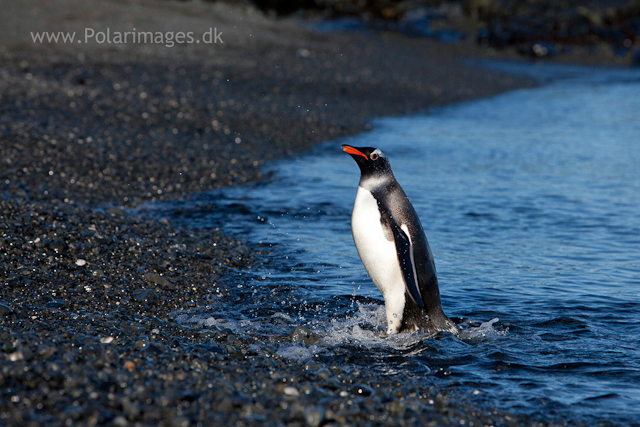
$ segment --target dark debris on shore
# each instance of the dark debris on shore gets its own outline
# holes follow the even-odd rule
[[[265,11],[285,15],[297,12],[309,17],[321,17],[325,19],[356,17],[371,28],[382,28],[399,31],[409,35],[431,37],[446,41],[458,40],[468,37],[482,46],[501,50],[513,47],[522,57],[547,58],[564,54],[576,47],[586,47],[592,53],[599,49],[610,50],[615,56],[631,58],[628,63],[640,65],[640,2],[636,0],[605,1],[601,0],[582,1],[578,0],[559,1],[539,0],[468,0],[461,1],[441,0],[410,1],[402,0],[298,0],[294,1],[278,0],[251,0],[255,5]]]

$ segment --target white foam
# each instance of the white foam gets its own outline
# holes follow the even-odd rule
[[[384,353],[394,350],[410,351],[409,355],[423,350],[423,346],[411,350],[416,344],[430,339],[432,335],[422,331],[389,335],[385,334],[386,316],[384,304],[358,303],[356,311],[349,317],[331,319],[330,321],[320,321],[304,322],[285,313],[277,312],[266,318],[258,319],[227,319],[215,317],[208,313],[182,313],[175,319],[182,324],[198,324],[205,328],[215,327],[222,329],[227,328],[238,334],[244,335],[258,333],[270,336],[287,336],[291,331],[292,325],[305,326],[321,337],[314,345],[306,346],[301,343],[282,342],[261,344],[263,350],[274,352],[282,357],[303,363],[335,347],[346,345],[358,347],[369,350],[378,350]],[[506,333],[497,331],[493,326],[499,319],[493,319],[476,327],[471,327],[462,330],[458,338],[466,342],[483,340],[495,338]]]
[[[386,321],[385,309],[383,305],[369,304],[358,304],[358,310],[352,317],[332,319],[329,325],[324,324],[319,326],[320,331],[314,331],[322,337],[318,344],[326,347],[344,344],[366,345],[367,346],[378,345],[382,342],[381,337],[384,335],[382,329],[385,325]]]
[[[271,317],[275,319],[281,319],[289,323],[293,323],[294,321],[294,319],[290,316],[286,314],[281,312],[274,313]]]
[[[416,369],[420,372],[428,372],[432,369],[425,363],[415,360],[411,357],[429,348],[419,343],[430,340],[434,335],[421,331],[388,335],[384,331],[386,321],[385,306],[380,304],[367,304],[361,303],[357,305],[358,310],[349,317],[333,319],[329,322],[321,322],[303,325],[322,337],[313,345],[308,347],[301,344],[282,344],[276,352],[279,356],[302,363],[312,360],[316,355],[331,353],[334,349],[345,345],[385,354],[398,350],[407,356],[407,360],[395,368],[391,367],[385,371],[389,375],[393,375],[405,373],[407,369]],[[471,336],[486,335],[494,328],[490,327],[498,319],[483,324],[471,332]]]
[[[493,339],[506,334],[506,331],[499,331],[494,328],[493,325],[500,320],[497,318],[495,318],[483,323],[477,327],[472,327],[468,329],[463,329],[460,334],[459,338],[464,341],[479,341],[489,339]]]
[[[384,349],[405,349],[431,336],[421,331],[389,335],[385,334],[386,316],[384,305],[374,304],[358,304],[358,311],[351,317],[340,319],[333,319],[328,327],[324,325],[314,331],[323,337],[316,344],[323,347],[329,347],[347,344],[365,347],[369,349],[375,348]]]
[[[290,359],[300,362],[305,362],[311,359],[317,353],[321,352],[321,348],[317,346],[313,345],[307,347],[303,345],[290,345],[292,346],[287,346],[280,349],[276,352],[279,356]]]
[[[206,327],[216,327],[222,329],[229,328],[235,333],[240,333],[244,334],[248,332],[260,329],[260,323],[255,323],[247,319],[236,320],[222,319],[217,318],[200,314],[192,315],[194,314],[184,314],[177,317],[176,321],[183,324],[190,323],[194,323]]]

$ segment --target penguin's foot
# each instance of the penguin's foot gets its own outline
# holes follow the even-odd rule
[[[423,313],[416,315],[413,313],[409,313],[404,316],[403,322],[398,332],[402,333],[405,332],[411,333],[417,331],[422,331],[428,334],[436,334],[439,332],[449,332],[457,336],[460,331],[453,321],[444,315],[438,316],[437,315],[432,318]]]
[[[402,310],[397,311],[393,310],[387,310],[386,314],[387,322],[387,334],[396,334],[400,332],[402,328],[403,322],[403,314]]]
[[[429,327],[437,332],[442,331],[451,333],[457,336],[460,332],[460,331],[456,324],[442,313],[441,315],[432,317],[428,321]]]
[[[401,329],[401,318],[400,321],[396,319],[392,320],[388,320],[387,334],[390,335],[399,333]]]

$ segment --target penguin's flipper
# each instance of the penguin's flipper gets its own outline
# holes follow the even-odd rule
[[[392,231],[398,257],[399,263],[405,284],[408,292],[411,297],[418,306],[423,307],[424,305],[419,288],[418,279],[415,267],[413,247],[411,240],[407,234],[388,213],[383,215]]]

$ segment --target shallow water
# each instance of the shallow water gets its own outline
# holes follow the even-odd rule
[[[489,99],[460,104],[409,117],[377,120],[372,132],[322,145],[307,155],[272,165],[273,178],[256,185],[197,195],[187,202],[145,206],[147,210],[189,227],[219,227],[263,248],[265,262],[237,279],[232,309],[229,301],[182,315],[180,319],[263,334],[284,334],[294,326],[307,326],[323,338],[313,347],[278,344],[279,354],[301,361],[313,358],[417,381],[430,382],[478,402],[537,419],[593,423],[607,420],[614,424],[639,425],[640,413],[640,72],[610,73],[595,71],[534,89],[517,91]],[[431,337],[418,333],[389,338],[383,335],[384,315],[381,296],[364,271],[350,235],[350,214],[360,173],[353,159],[339,150],[341,144],[380,147],[389,157],[395,174],[419,213],[436,260],[444,309],[450,317],[463,319],[467,334],[462,340],[446,334]]]

